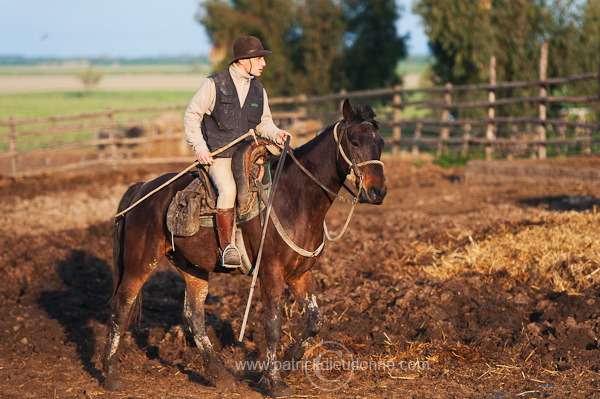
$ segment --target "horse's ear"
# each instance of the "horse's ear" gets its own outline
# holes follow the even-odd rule
[[[368,105],[365,105],[362,111],[362,116],[366,119],[374,119],[376,115],[370,105],[366,104]]]
[[[356,118],[356,115],[354,110],[349,101],[350,100],[346,98],[344,102],[342,108],[344,121],[345,119],[348,123]]]

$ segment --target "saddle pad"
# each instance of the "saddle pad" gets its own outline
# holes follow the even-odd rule
[[[200,227],[216,227],[216,212],[217,192],[205,169],[199,168],[194,172],[190,172],[195,178],[185,189],[177,192],[170,205],[167,214],[167,228],[173,235],[186,237],[196,234]],[[232,160],[232,167],[237,186],[236,213],[236,223],[240,224],[252,219],[258,215],[265,206],[260,204],[256,179],[260,180],[263,188],[270,192],[271,178],[271,163],[268,159],[269,154],[274,154],[267,142],[262,141],[255,143],[241,143]]]

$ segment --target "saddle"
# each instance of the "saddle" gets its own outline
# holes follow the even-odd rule
[[[271,184],[270,165],[272,160],[280,154],[280,148],[270,141],[261,139],[253,142],[246,141],[239,144],[232,158],[232,169],[237,188],[236,209],[236,223],[239,224],[250,220],[258,215],[264,206],[259,206],[257,181],[268,190]],[[206,170],[201,167],[196,171],[190,173],[196,178],[184,189],[176,193],[169,206],[166,218],[167,229],[175,236],[188,237],[197,233],[201,227],[212,227],[216,226],[215,218],[216,210],[217,192]]]

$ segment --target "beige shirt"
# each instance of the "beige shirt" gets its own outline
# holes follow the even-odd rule
[[[195,153],[202,150],[209,150],[202,133],[201,128],[202,121],[205,114],[210,115],[214,109],[216,97],[216,90],[214,82],[210,78],[205,78],[199,89],[190,102],[184,116],[184,130],[187,143],[194,149]],[[266,91],[263,89],[264,102],[263,113],[261,119],[255,130],[258,135],[277,142],[277,135],[281,130],[274,124],[269,105]],[[235,85],[241,107],[243,106],[249,90],[251,80],[253,76],[248,74],[234,63],[229,68],[229,72]]]

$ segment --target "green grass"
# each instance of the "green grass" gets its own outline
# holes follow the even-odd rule
[[[62,92],[29,93],[9,94],[0,95],[0,121],[10,117],[17,118],[42,117],[47,116],[72,115],[89,112],[101,111],[107,108],[118,109],[167,106],[177,104],[186,105],[195,93],[194,91],[165,91],[158,90],[154,91],[92,91],[85,95],[81,92],[74,91]]]
[[[194,95],[195,91],[92,91],[84,95],[83,92],[55,92],[10,94],[0,95],[0,120],[5,120],[11,117],[16,119],[70,115],[95,112],[107,109],[125,109],[179,105],[185,106]],[[20,136],[17,141],[17,148],[22,151],[45,147],[67,142],[87,140],[92,139],[93,133],[89,128],[84,130],[60,134],[54,137],[48,134]],[[17,132],[41,131],[52,126],[52,122],[18,125]],[[8,147],[7,135],[8,129],[3,126],[0,130],[0,151],[6,151]],[[128,114],[116,114],[115,119],[118,124],[136,115],[141,118],[147,114]],[[66,127],[77,122],[61,123],[60,127]]]
[[[485,159],[485,153],[482,151],[469,151],[466,155],[462,155],[459,151],[446,151],[435,159],[434,164],[435,164],[444,168],[456,167],[458,166],[460,167],[465,166],[468,161],[472,159]]]
[[[400,75],[408,73],[422,73],[426,72],[427,68],[433,63],[434,59],[430,56],[409,56],[405,59],[400,61],[397,66],[396,71]]]

